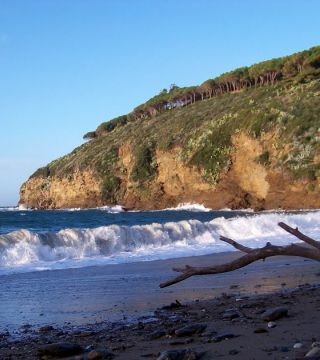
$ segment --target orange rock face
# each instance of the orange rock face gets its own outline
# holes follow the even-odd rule
[[[137,188],[131,178],[131,174],[135,160],[130,143],[122,145],[119,150],[119,163],[116,175],[121,181],[120,190],[118,195],[119,203],[127,208],[146,209],[158,209],[175,206],[184,202],[191,202],[200,203],[213,209],[228,208],[236,209],[241,208],[271,209],[278,208],[288,209],[303,208],[320,208],[320,177],[313,181],[301,180],[294,181],[288,174],[279,169],[273,169],[256,161],[266,148],[274,159],[278,156],[277,152],[272,146],[275,133],[269,133],[260,139],[254,139],[243,133],[233,137],[233,150],[231,156],[231,166],[220,174],[220,181],[216,184],[209,184],[203,178],[203,172],[201,168],[187,166],[180,158],[180,148],[177,147],[170,151],[156,151],[157,174],[147,185],[143,190]],[[101,188],[101,179],[94,171],[88,168],[84,171],[77,171],[66,177],[31,177],[21,188],[21,197],[20,202],[30,207],[41,208],[55,208],[92,207],[108,205],[103,199]]]

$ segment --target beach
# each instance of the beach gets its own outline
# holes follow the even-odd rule
[[[306,7],[301,1],[170,1],[40,1],[0,1],[0,72],[1,76],[0,209],[0,360],[131,360],[140,359],[163,360],[320,360],[320,64],[319,23],[320,1],[309,0]]]
[[[233,272],[217,275],[194,277],[174,286],[163,289],[158,288],[161,282],[176,275],[171,269],[185,264],[203,266],[227,262],[241,255],[236,251],[194,257],[50,271],[33,272],[7,275],[0,278],[1,312],[0,359],[38,359],[41,346],[51,343],[67,342],[81,346],[80,359],[90,358],[89,353],[97,349],[114,354],[115,359],[158,358],[160,353],[167,350],[190,349],[198,353],[205,352],[201,358],[208,359],[219,357],[241,359],[283,359],[298,358],[293,353],[294,344],[302,342],[305,353],[314,341],[319,341],[318,328],[320,321],[320,270],[318,262],[292,257],[277,257],[258,262]],[[273,329],[261,317],[263,311],[276,306],[286,306],[288,314],[277,321]],[[188,336],[176,336],[175,331],[181,327],[201,324],[206,328]],[[221,334],[230,334],[231,339],[215,341]],[[225,315],[229,310],[237,315]],[[152,335],[157,330],[159,334]]]

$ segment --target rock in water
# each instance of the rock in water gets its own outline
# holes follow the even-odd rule
[[[49,344],[39,347],[38,351],[38,355],[41,356],[47,355],[51,356],[64,357],[68,356],[77,355],[83,352],[83,350],[81,346],[77,344],[69,343],[52,343],[54,344]]]
[[[175,330],[175,335],[179,337],[190,336],[194,334],[198,334],[203,332],[206,329],[207,325],[205,324],[194,324],[192,325],[188,325],[179,329]]]
[[[271,308],[265,311],[261,316],[264,321],[273,321],[279,319],[288,315],[288,308],[284,307],[274,307],[276,308]]]

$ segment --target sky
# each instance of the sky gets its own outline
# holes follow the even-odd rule
[[[0,206],[16,205],[19,198],[19,187],[39,167],[69,152],[83,143],[82,136],[87,132],[95,129],[100,123],[129,112],[134,108],[173,83],[182,86],[195,85],[232,69],[303,50],[320,44],[320,29],[319,24],[320,0],[197,0],[0,0]]]

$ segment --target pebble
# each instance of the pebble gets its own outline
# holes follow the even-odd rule
[[[231,289],[235,289],[239,288],[239,285],[230,285],[229,289],[230,288]]]
[[[261,328],[256,328],[254,331],[254,333],[258,333],[256,334],[262,333],[266,333],[269,331],[267,329],[260,327]]]
[[[269,328],[275,328],[277,325],[275,322],[271,321],[270,322],[269,321],[267,325],[268,327]]]
[[[273,321],[279,319],[288,315],[288,308],[284,307],[274,307],[276,308],[271,308],[265,311],[262,315],[262,320],[267,321]]]
[[[244,298],[235,298],[235,301],[238,302],[245,300]]]
[[[279,350],[282,352],[289,352],[290,350],[291,349],[287,346],[281,346]]]
[[[45,333],[50,332],[54,330],[53,326],[47,325],[48,326],[44,326],[40,327],[38,331],[41,333]]]
[[[263,348],[262,350],[269,353],[272,352],[277,351],[280,349],[276,346],[272,346],[272,347]]]
[[[88,353],[87,358],[89,360],[109,360],[113,359],[114,355],[114,354],[109,352],[108,350],[101,348],[102,349],[97,349],[93,350]]]
[[[155,340],[160,338],[166,335],[166,332],[162,330],[157,330],[149,334],[149,340]]]
[[[204,353],[198,353],[192,350],[188,349],[183,349],[185,350],[168,350],[161,353],[157,360],[197,360],[201,358],[203,354]]]
[[[96,333],[93,331],[84,331],[80,332],[78,335],[77,333],[77,337],[87,337],[94,336]]]
[[[0,332],[0,339],[3,339],[10,336],[10,334],[8,330],[7,330],[3,332]]]
[[[229,354],[232,355],[236,355],[240,352],[236,349],[233,349],[229,351]]]
[[[320,347],[313,347],[305,356],[306,360],[307,359],[317,360],[320,359]]]
[[[169,342],[169,345],[173,346],[180,345],[185,345],[190,343],[194,341],[192,338],[190,338],[186,340],[176,340]]]
[[[295,343],[293,346],[294,349],[299,349],[303,347],[303,344],[301,343]]]
[[[152,358],[150,357],[154,358],[156,355],[153,353],[146,353],[139,355],[144,358]]]
[[[28,324],[24,324],[26,325],[22,325],[19,330],[20,330],[21,333],[27,333],[31,331],[32,327],[32,325]]]
[[[225,334],[218,335],[212,338],[212,341],[215,342],[220,342],[224,340],[229,340],[227,339],[235,338],[236,336],[235,334],[231,333],[223,333]]]
[[[38,348],[38,355],[41,356],[45,355],[62,357],[76,355],[80,354],[83,350],[82,347],[77,344],[69,343],[52,343],[54,344],[50,344],[44,345]]]
[[[170,310],[180,308],[184,306],[177,300],[176,301],[172,303],[169,305],[164,306],[160,309],[166,310]]]
[[[240,316],[239,313],[233,310],[229,310],[231,311],[226,311],[224,314],[223,312],[222,319],[227,320],[231,320],[239,317]]]
[[[195,334],[199,334],[203,332],[206,329],[207,325],[205,324],[192,324],[194,325],[189,325],[175,330],[175,335],[179,337],[188,336]]]

